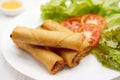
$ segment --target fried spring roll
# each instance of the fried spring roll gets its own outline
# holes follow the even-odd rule
[[[63,69],[63,67],[65,64],[64,60],[62,59],[64,58],[62,58],[53,52],[49,50],[46,48],[35,46],[31,45],[16,41],[14,41],[17,46],[22,49],[26,51],[30,54],[36,59],[40,62],[48,69],[50,73],[54,74],[60,70],[62,67]]]
[[[80,60],[85,56],[87,55],[91,48],[89,48],[91,47],[87,48],[84,50],[80,52],[72,50],[64,49],[51,49],[60,55],[62,57],[63,57],[69,67],[73,67],[79,64]],[[51,20],[45,20],[42,26],[40,26],[36,29],[41,29],[41,28],[54,31],[66,31],[64,32],[68,31],[66,32],[72,32],[72,31],[65,27],[55,21]]]
[[[65,60],[66,64],[70,67],[74,67],[78,65],[80,61],[81,58],[79,57],[81,56],[80,52],[72,50],[64,49],[56,49],[52,48],[51,50],[58,54],[59,55]]]
[[[83,34],[81,33],[73,33],[65,32],[51,31],[34,29],[25,27],[16,27],[13,31],[11,35],[11,38],[17,41],[21,41],[21,42],[35,45],[44,46],[50,47],[63,48],[72,49],[77,51],[81,51],[83,50],[90,45],[87,41],[83,39]]]
[[[56,48],[48,48],[61,56],[65,61],[67,65],[68,65],[69,67],[74,67],[78,65],[82,56],[80,53],[80,52],[76,51],[70,49],[68,50],[68,49],[59,49],[60,48],[56,49]],[[59,26],[56,27],[61,27],[61,28],[55,28],[55,26],[49,27],[47,28],[47,26],[45,27],[43,25],[42,26],[38,26],[37,29],[46,29],[47,28],[47,30],[65,31],[65,30],[68,30],[69,31],[67,28],[64,28],[62,29],[62,26],[60,26],[58,23],[57,25],[59,25]],[[49,20],[46,20],[46,23],[48,21],[49,22]],[[52,21],[53,22],[53,21]],[[55,23],[55,22],[54,23]],[[64,26],[63,26],[64,27]],[[60,30],[59,30],[60,29]]]
[[[67,32],[65,31],[69,32],[73,32],[62,25],[50,19],[49,19],[44,21],[42,26],[45,26],[43,28],[50,30],[57,31],[62,31]]]

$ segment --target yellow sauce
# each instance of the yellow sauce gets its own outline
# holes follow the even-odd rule
[[[21,7],[22,6],[21,3],[13,1],[8,1],[10,2],[5,2],[2,4],[2,8],[9,9],[16,9]]]

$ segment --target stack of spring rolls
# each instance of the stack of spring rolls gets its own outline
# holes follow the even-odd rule
[[[91,47],[88,41],[84,39],[83,34],[82,32],[78,33],[75,33],[71,31],[62,25],[52,20],[45,20],[42,25],[38,27],[35,29],[26,27],[22,27],[18,26],[14,29],[10,36],[15,44],[20,48],[23,50],[27,52],[31,55],[41,63],[48,69],[50,73],[54,74],[63,68],[65,65],[66,63],[69,67],[73,67],[77,65],[78,65],[81,59],[88,54],[91,49]]]

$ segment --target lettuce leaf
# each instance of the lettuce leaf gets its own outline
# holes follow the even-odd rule
[[[79,16],[83,15],[87,13],[91,13],[89,12],[91,11],[93,7],[91,1],[89,0],[72,0],[72,5],[71,3],[67,10],[70,16]]]
[[[89,13],[94,13],[99,14],[103,16],[107,16],[115,13],[120,13],[119,0],[50,0],[49,2],[41,6],[41,16],[43,20],[45,19],[49,19],[49,18],[57,21],[60,22],[69,17],[74,16],[78,16],[83,15]]]
[[[50,2],[46,3],[46,4],[41,6],[42,15],[41,13],[42,20],[43,19],[51,19],[55,20],[59,22],[62,20],[63,20],[69,16],[66,10],[67,8],[66,3],[65,5],[66,0],[51,0]]]
[[[74,16],[78,16],[83,15],[87,13],[91,13],[93,11],[94,12],[98,12],[92,9],[94,8],[95,10],[95,7],[93,5],[91,0],[50,0],[50,2],[46,3],[46,4],[41,6],[41,13],[42,11],[41,16],[43,20],[46,19],[52,19],[57,21],[60,22],[69,17]],[[96,9],[97,11],[97,8]]]
[[[106,16],[106,20],[108,24],[107,23],[109,30],[111,29],[118,28],[119,28],[120,22],[120,13],[115,13],[117,14],[112,14],[108,16]]]
[[[109,47],[105,44],[101,44],[100,46],[100,43],[97,47],[96,46],[92,52],[92,53],[96,55],[98,59],[103,65],[103,66],[111,68],[116,70],[120,70],[120,51],[113,48]]]
[[[104,15],[110,15],[116,13],[120,13],[120,9],[119,4],[120,0],[104,0],[103,3],[101,13],[104,13]]]
[[[120,70],[120,14],[113,14],[111,15],[106,17],[106,20],[108,24],[108,28],[104,30],[103,31],[101,35],[101,38],[98,45],[92,50],[92,53],[96,55],[99,61],[102,62],[103,65],[110,68],[118,70]]]

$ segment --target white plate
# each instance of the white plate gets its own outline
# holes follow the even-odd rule
[[[35,59],[25,52],[17,48],[10,38],[10,35],[13,29],[14,28],[19,25],[20,26],[25,26],[33,28],[35,28],[42,23],[42,20],[40,18],[40,14],[39,9],[34,10],[34,12],[32,8],[32,11],[29,11],[21,15],[16,18],[7,26],[6,25],[6,29],[2,31],[4,32],[2,37],[1,40],[2,41],[1,44],[2,45],[1,48],[3,54],[8,63],[14,68],[25,75],[26,75],[34,79],[41,80],[79,80],[108,80],[113,78],[119,75],[120,75],[120,73],[116,71],[106,68],[102,66],[101,65],[93,55],[89,55],[82,60],[80,64],[76,67],[74,68],[70,68],[66,67],[62,70],[56,74],[54,75],[50,74],[48,71],[42,64],[35,60]]]

